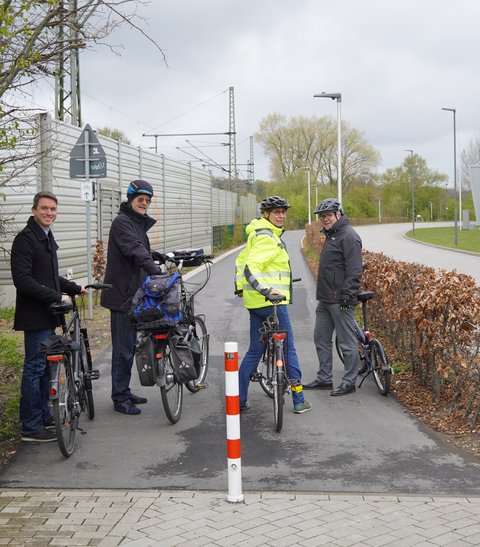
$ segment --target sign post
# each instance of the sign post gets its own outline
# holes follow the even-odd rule
[[[81,185],[81,198],[86,204],[87,250],[87,284],[92,284],[92,265],[91,220],[91,203],[95,198],[95,182],[90,178],[103,178],[107,176],[107,161],[105,152],[96,135],[89,124],[86,124],[85,128],[74,146],[70,154],[70,178],[74,179],[77,178],[84,179]],[[89,293],[89,318],[92,319],[93,315],[92,290],[90,288]]]

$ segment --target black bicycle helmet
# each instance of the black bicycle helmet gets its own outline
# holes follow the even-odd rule
[[[315,209],[314,214],[320,214],[328,212],[339,212],[343,215],[343,211],[340,202],[335,198],[327,198],[317,205]]]
[[[151,184],[144,180],[139,179],[132,181],[128,187],[127,192],[127,198],[129,202],[135,197],[141,194],[144,194],[153,197],[153,188]]]
[[[260,211],[262,212],[276,208],[283,208],[287,210],[291,205],[283,198],[279,196],[271,196],[264,199],[260,204]]]

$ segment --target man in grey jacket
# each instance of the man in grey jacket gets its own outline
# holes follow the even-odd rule
[[[335,330],[344,358],[344,371],[342,382],[330,392],[332,396],[344,395],[355,391],[355,384],[360,364],[359,359],[358,345],[354,329],[354,311],[357,301],[362,271],[362,242],[356,231],[351,227],[347,218],[343,213],[340,202],[334,198],[327,198],[315,208],[315,214],[318,214],[323,225],[322,231],[326,238],[320,257],[317,280],[316,297],[318,301],[314,333],[314,337],[319,363],[316,380],[304,385],[304,389],[332,389],[333,334]]]

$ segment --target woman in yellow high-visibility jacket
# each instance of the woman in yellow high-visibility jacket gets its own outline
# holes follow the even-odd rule
[[[242,361],[239,372],[240,410],[247,410],[250,406],[247,396],[251,374],[256,370],[264,349],[264,342],[260,341],[259,331],[265,320],[271,313],[272,304],[264,297],[270,294],[281,294],[286,296],[286,300],[280,303],[277,309],[280,327],[287,332],[287,373],[289,378],[297,380],[299,384],[292,389],[292,394],[295,413],[303,413],[312,409],[311,404],[305,401],[301,380],[301,372],[295,347],[293,333],[288,312],[287,304],[291,303],[292,281],[289,257],[285,245],[281,239],[287,210],[290,206],[286,200],[278,196],[271,196],[263,200],[260,205],[261,216],[251,221],[245,230],[248,238],[246,247],[239,255],[236,261],[236,293],[243,296],[244,304],[250,315],[250,343],[249,348]]]

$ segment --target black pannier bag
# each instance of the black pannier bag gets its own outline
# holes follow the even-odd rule
[[[180,299],[180,276],[178,272],[148,276],[145,280],[141,288],[138,289],[133,298],[130,313],[131,320],[136,325],[139,330],[146,328],[164,329],[175,327],[182,318]]]
[[[169,340],[172,362],[174,367],[178,382],[183,383],[197,379],[199,375],[202,356],[202,351],[198,341],[188,329],[177,329],[170,335]]]
[[[154,342],[151,337],[142,337],[138,340],[135,352],[135,359],[141,385],[144,386],[153,386],[156,382],[156,373],[155,346]]]

